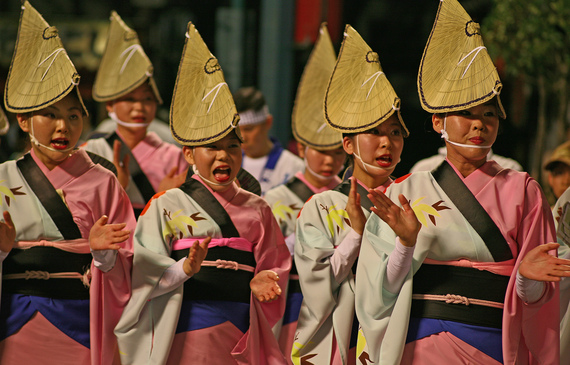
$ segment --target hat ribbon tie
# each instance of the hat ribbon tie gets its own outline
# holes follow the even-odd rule
[[[122,74],[128,63],[134,54],[136,52],[140,50],[142,51],[142,46],[139,44],[133,44],[127,48],[121,53],[120,57],[126,56],[124,55],[128,52],[129,52],[120,70],[120,74]]]
[[[373,88],[374,87],[377,80],[380,75],[385,74],[381,71],[378,71],[371,76],[365,81],[363,83],[361,86],[361,88],[369,81],[373,78],[375,78],[374,81],[371,86],[367,95],[366,99],[368,99],[370,93]]]
[[[468,70],[479,53],[481,51],[487,47],[481,46],[475,48],[471,51],[458,62],[457,67],[460,64],[468,57],[474,52],[476,52],[473,56],[467,67],[464,71],[461,77],[462,79]]]
[[[59,54],[59,53],[64,52],[65,54],[65,49],[63,48],[59,48],[55,50],[51,53],[51,54],[39,63],[37,67],[39,67],[45,62],[49,59],[53,57],[50,64],[49,65],[42,76],[41,80],[43,81],[47,73],[53,64],[53,63]]]
[[[228,85],[224,82],[220,82],[215,86],[203,97],[202,101],[204,101],[215,89],[216,91],[216,92],[210,104],[206,113],[209,113],[210,110],[220,90],[223,85]]]

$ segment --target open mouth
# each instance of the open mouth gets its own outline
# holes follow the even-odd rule
[[[69,145],[69,140],[63,138],[59,138],[57,139],[52,139],[50,143],[52,147],[53,148],[57,150],[63,150],[68,149]]]
[[[379,166],[384,167],[390,167],[392,164],[392,156],[390,155],[383,155],[376,159],[377,162]]]
[[[213,175],[216,181],[221,183],[226,182],[230,179],[231,169],[232,168],[228,167],[224,166],[225,167],[219,167],[215,169],[214,168]]]

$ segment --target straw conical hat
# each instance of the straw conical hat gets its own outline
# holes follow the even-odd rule
[[[5,87],[4,102],[7,110],[14,113],[26,113],[41,109],[53,104],[62,99],[74,89],[76,89],[78,97],[86,114],[87,111],[76,87],[79,83],[80,77],[64,49],[56,28],[50,26],[27,0],[22,6],[18,35]]]
[[[318,150],[329,150],[338,148],[342,146],[342,133],[330,128],[326,122],[323,111],[323,101],[326,89],[336,61],[335,52],[325,22],[320,27],[320,33],[313,50],[304,69],[298,88],[292,115],[292,128],[295,139],[305,145]]]
[[[103,102],[116,99],[134,90],[148,80],[158,102],[163,104],[153,77],[153,67],[151,62],[145,53],[139,41],[137,33],[126,25],[116,12],[112,10],[110,19],[111,21],[108,33],[108,37],[105,51],[101,61],[93,87],[93,97],[96,101]]]
[[[417,83],[421,105],[427,111],[433,113],[441,113],[462,110],[484,103],[496,96],[498,101],[499,109],[499,115],[505,119],[506,115],[499,96],[502,85],[495,67],[483,43],[479,24],[474,22],[468,14],[456,0],[441,0],[435,22],[422,56]]]
[[[3,135],[7,133],[9,126],[8,120],[6,115],[2,109],[1,107],[0,110],[0,135]]]
[[[239,117],[230,90],[224,79],[223,73],[217,59],[211,54],[194,25],[189,21],[187,29],[185,45],[179,67],[170,110],[170,127],[174,138],[178,143],[188,146],[198,146],[214,142],[223,138],[234,129],[240,138],[238,125]]]
[[[347,24],[342,44],[334,70],[329,82],[324,101],[324,112],[326,120],[332,128],[344,133],[360,133],[376,127],[396,112],[407,137],[409,133],[400,115],[400,100],[382,70],[378,54],[371,49],[357,32],[351,26]]]

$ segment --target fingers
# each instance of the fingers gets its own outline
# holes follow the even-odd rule
[[[211,239],[211,237],[207,237],[207,238],[203,240],[200,244],[201,248],[207,251],[209,243],[210,243]]]
[[[121,143],[119,140],[115,140],[113,144],[113,163],[116,165],[120,165],[120,155]]]
[[[101,226],[107,225],[106,224],[108,220],[108,216],[107,215],[103,215],[95,224]]]
[[[413,210],[410,205],[408,200],[407,199],[403,194],[399,194],[398,198],[400,203],[405,211],[407,212],[409,211],[413,211]]]
[[[14,228],[14,224],[11,217],[10,213],[8,211],[4,211],[3,213],[3,217],[6,224],[10,229]]]
[[[125,155],[122,162],[122,167],[124,167],[126,169],[128,165],[130,160],[130,156],[129,154],[125,154]]]
[[[279,281],[279,276],[276,272],[271,270],[267,270],[268,276],[268,278],[273,280],[275,281]]]

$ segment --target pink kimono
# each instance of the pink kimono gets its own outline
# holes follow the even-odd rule
[[[158,364],[201,363],[224,364],[286,364],[271,329],[283,314],[285,306],[285,295],[270,303],[261,303],[252,296],[248,283],[254,275],[263,270],[272,270],[279,274],[279,286],[285,289],[291,264],[291,258],[270,208],[263,199],[232,184],[228,190],[218,193],[205,186],[227,213],[240,237],[228,237],[207,211],[181,189],[171,189],[154,197],[141,214],[135,235],[135,245],[133,275],[133,295],[115,331],[118,337],[122,363],[126,365],[148,363]],[[208,236],[212,237],[207,257],[200,272],[189,279],[182,285],[174,285],[162,291],[160,295],[153,294],[166,270],[184,259],[188,252],[180,254],[194,239],[203,239]],[[228,251],[237,259],[225,257]],[[220,252],[218,260],[210,257]],[[234,293],[235,286],[240,288],[239,293]],[[192,178],[202,183],[195,174]],[[209,270],[209,276],[201,275]]]
[[[136,224],[129,199],[113,174],[99,165],[94,164],[84,150],[77,150],[66,160],[51,171],[37,158],[32,149],[31,156],[39,168],[66,204],[82,238],[66,240],[19,170],[14,160],[0,165],[0,190],[3,194],[0,210],[10,212],[16,228],[16,244],[3,263],[3,293],[0,311],[0,324],[2,340],[0,344],[0,364],[115,364],[118,359],[117,344],[113,330],[130,296],[130,274],[132,258],[132,240],[125,241],[118,253],[114,267],[105,273],[94,267],[92,263],[88,239],[91,227],[102,215],[107,215],[110,223],[127,223],[126,229],[133,231]],[[54,263],[55,257],[68,257],[70,261],[85,260],[84,272],[62,272],[61,263]],[[10,256],[22,258],[33,257],[29,271],[10,273],[4,272],[14,265]],[[50,297],[50,290],[42,292],[42,287],[52,288],[59,292],[58,296]],[[70,286],[81,292],[76,296],[69,294]],[[36,287],[29,294],[21,294],[29,287]],[[21,280],[34,273],[41,276]],[[19,288],[16,293],[11,288]],[[81,290],[84,284],[88,289]]]
[[[484,241],[442,189],[431,172],[419,172],[397,179],[385,192],[393,201],[397,201],[398,194],[405,194],[422,225],[413,254],[412,267],[398,293],[391,293],[383,287],[388,258],[394,247],[395,239],[393,231],[374,214],[368,221],[364,233],[357,273],[359,279],[356,283],[356,309],[364,336],[358,345],[372,362],[385,364],[416,363],[439,363],[453,359],[476,364],[504,363],[509,364],[557,364],[559,360],[559,325],[558,284],[546,283],[546,290],[538,303],[526,304],[517,295],[515,285],[517,269],[523,257],[537,245],[555,241],[554,225],[548,204],[537,182],[527,174],[503,168],[493,161],[489,161],[465,178],[454,171],[495,223],[506,242],[513,258],[509,260],[495,261]],[[425,266],[444,268],[448,265],[477,269],[497,275],[505,280],[506,291],[503,303],[478,304],[472,297],[470,306],[502,308],[502,322],[499,316],[498,341],[490,344],[495,349],[502,342],[502,358],[498,359],[485,350],[486,336],[477,335],[466,340],[456,337],[453,329],[438,332],[422,331],[421,318],[419,327],[412,329],[408,325],[417,324],[417,319],[410,320],[410,307],[418,298],[413,286],[421,279],[413,275]],[[449,311],[466,303],[449,301]],[[486,331],[486,326],[478,326],[475,331]],[[440,300],[426,297],[419,301]],[[458,324],[460,329],[469,327]],[[442,321],[446,325],[453,321]],[[404,347],[408,335],[408,344]],[[411,331],[415,337],[410,338]]]

